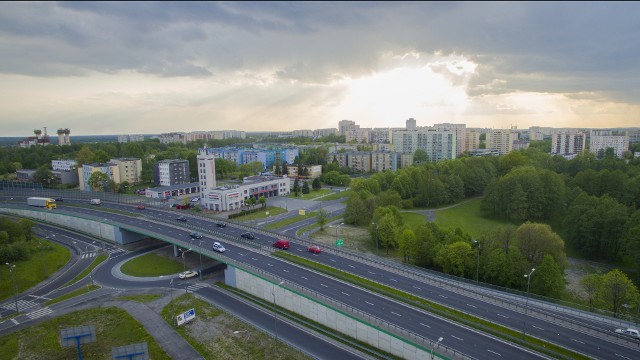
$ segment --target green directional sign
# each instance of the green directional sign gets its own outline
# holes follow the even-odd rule
[[[337,239],[336,242],[336,247],[340,247],[344,245],[344,239]]]

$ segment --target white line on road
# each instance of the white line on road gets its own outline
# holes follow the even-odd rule
[[[615,355],[621,357],[625,359],[632,360],[631,358],[615,353]]]
[[[401,317],[401,315],[397,313],[393,312],[390,312],[393,314],[397,316]]]
[[[571,338],[571,340],[582,344],[586,344],[584,342]]]
[[[423,323],[420,323],[420,325],[430,328],[432,328],[430,326]]]
[[[501,354],[493,351],[491,350],[487,350],[487,351],[499,356],[501,356]]]
[[[342,292],[342,294],[347,295],[345,296],[350,296],[348,293]]]
[[[497,315],[505,318],[509,318],[510,317],[501,314],[497,314]]]
[[[439,295],[440,297],[447,298],[447,296],[443,295]]]
[[[477,307],[471,304],[466,304],[469,306],[474,308],[478,308]]]
[[[320,285],[324,287],[327,287],[328,289],[328,286],[324,284],[321,283]]]
[[[11,320],[15,325],[19,325],[19,322],[13,318]]]
[[[302,279],[307,280],[309,279],[305,277],[301,277]]]
[[[461,341],[465,341],[461,338],[457,337],[453,335],[452,336],[452,337]]]
[[[257,259],[252,257],[252,261],[253,260],[257,261]]]
[[[285,269],[283,269],[284,272],[289,273],[289,271]]]
[[[52,299],[43,296],[29,295],[30,296],[36,298],[47,300],[51,300]]]
[[[421,290],[421,288],[416,286],[412,286],[416,289]]]
[[[366,271],[369,273],[375,275],[375,273],[370,271]]]
[[[267,265],[269,266],[273,266],[273,265],[268,263]]]
[[[397,280],[393,279],[389,279],[392,281],[397,282]]]
[[[533,327],[540,330],[545,330],[543,328],[533,325],[531,326]]]
[[[355,267],[351,265],[347,265],[350,266],[348,267],[355,268]]]
[[[333,259],[329,259],[331,260],[330,261],[335,262],[337,261]]]
[[[367,301],[364,302],[368,304],[372,306],[374,305],[374,304]]]

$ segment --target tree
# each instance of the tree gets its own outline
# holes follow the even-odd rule
[[[266,199],[264,195],[261,195],[258,200],[262,207],[265,208],[266,208]]]
[[[542,261],[544,256],[548,254],[552,256],[560,267],[564,268],[566,264],[566,255],[564,249],[564,242],[560,236],[553,232],[550,226],[546,224],[526,223],[520,226],[516,231],[516,241],[521,253],[529,262],[532,267],[537,267]]]
[[[302,189],[302,193],[305,194],[309,194],[310,192],[310,190],[309,185],[307,181],[303,181]]]
[[[364,225],[370,222],[370,216],[366,206],[364,202],[358,194],[354,194],[349,197],[346,203],[344,214],[344,219],[345,223],[355,225]]]
[[[603,309],[612,311],[615,317],[619,316],[623,310],[625,305],[632,309],[636,308],[638,301],[638,290],[631,280],[622,272],[617,269],[615,269],[602,276],[602,282],[597,293],[597,302]]]
[[[417,238],[414,231],[408,228],[404,228],[398,237],[398,244],[399,250],[403,257],[403,262],[409,263],[416,254],[418,249],[417,248]]]
[[[38,167],[33,176],[33,181],[37,183],[40,183],[44,185],[51,186],[54,179],[55,179],[52,173],[49,169],[47,165],[43,165],[39,167]]]
[[[465,273],[465,269],[468,269],[470,262],[472,262],[474,250],[472,249],[470,244],[461,241],[443,246],[438,253],[436,259],[437,264],[442,267],[443,272],[462,277]]]
[[[600,275],[596,274],[589,274],[581,279],[580,283],[587,293],[588,297],[590,311],[593,311],[596,298],[597,292],[602,283],[602,279]]]
[[[299,191],[300,191],[299,180],[297,176],[295,180],[294,179],[294,184],[293,188],[294,196],[297,197],[298,197]]]
[[[316,191],[321,189],[322,187],[321,183],[319,179],[320,178],[315,178],[312,183],[312,189]]]
[[[91,163],[95,161],[94,158],[94,154],[89,147],[90,146],[85,145],[76,153],[75,158],[78,167],[81,167],[82,165]]]
[[[88,181],[88,183],[92,191],[97,192],[104,192],[108,185],[109,179],[108,175],[99,171],[97,171],[92,173]]]
[[[396,232],[397,226],[396,220],[394,219],[392,215],[388,214],[381,218],[378,222],[378,238],[380,246],[385,247],[387,255],[389,254],[389,250],[391,247],[396,248],[397,246]]]
[[[23,234],[24,234],[26,241],[31,241],[32,239],[32,230],[36,223],[30,219],[29,219],[24,218],[19,220],[19,226],[21,229]]]
[[[563,271],[550,254],[545,254],[533,277],[531,282],[532,292],[548,297],[559,298],[564,290],[565,286],[565,283]]]
[[[326,210],[327,209],[321,208],[318,212],[317,219],[317,223],[320,227],[320,231],[323,231],[324,227],[324,226],[327,222],[328,218],[328,214]]]
[[[413,164],[420,164],[428,162],[429,160],[428,154],[424,150],[420,149],[416,149],[413,155]]]
[[[250,197],[245,201],[245,205],[247,205],[253,207],[256,203],[256,198],[254,197]]]

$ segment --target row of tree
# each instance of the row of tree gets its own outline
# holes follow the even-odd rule
[[[0,217],[0,262],[5,263],[10,263],[18,261],[28,260],[31,255],[27,243],[33,240],[32,229],[34,225],[34,221],[27,219],[22,219],[15,221],[5,217]]]

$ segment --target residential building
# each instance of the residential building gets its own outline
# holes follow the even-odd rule
[[[317,129],[313,131],[313,137],[316,138],[330,135],[334,135],[338,133],[337,129],[333,128],[328,128],[324,129]]]
[[[392,139],[395,151],[403,153],[414,153],[418,148],[426,152],[430,161],[435,162],[445,160],[455,159],[457,149],[456,136],[455,132],[448,130],[438,130],[426,127],[415,130],[394,130],[392,134]]]
[[[189,163],[188,160],[176,159],[169,159],[167,160],[161,160],[154,165],[154,176],[156,185],[165,186],[170,186],[189,183],[191,182],[190,177]]]
[[[382,172],[388,170],[393,171],[397,170],[397,161],[398,157],[396,153],[389,151],[372,151],[371,154],[371,171],[376,172]]]
[[[348,120],[343,120],[339,122],[338,126],[338,130],[340,135],[346,135],[346,132],[353,129],[359,129],[359,125],[356,125],[354,121]]]
[[[587,136],[585,132],[577,132],[564,131],[558,132],[552,134],[551,150],[551,154],[556,155],[568,155],[577,154],[583,152],[586,148],[586,136]]]
[[[368,142],[372,144],[391,144],[391,130],[388,128],[374,128],[368,132]]]
[[[371,172],[372,168],[371,167],[372,152],[359,151],[357,152],[351,152],[347,153],[347,165],[352,171],[357,172],[362,172],[366,173]]]
[[[481,141],[480,140],[481,130],[479,129],[466,129],[465,140],[465,146],[464,150],[468,152],[470,152],[475,149],[479,149]]]
[[[113,181],[114,183],[119,184],[120,182],[120,177],[119,168],[117,164],[109,163],[92,163],[88,164],[84,164],[77,169],[78,173],[79,188],[83,191],[92,191],[91,187],[89,183],[89,179],[94,172],[100,172],[106,174],[109,180]]]
[[[605,151],[609,148],[613,149],[616,157],[622,158],[624,152],[629,150],[629,137],[626,131],[622,130],[608,129],[603,130],[591,130],[589,147],[591,152],[598,154],[601,149]]]
[[[513,148],[513,141],[517,139],[517,133],[512,129],[492,129],[487,135],[487,148],[497,150],[500,155],[504,155],[510,153]]]
[[[466,141],[466,124],[460,124],[442,123],[440,124],[434,124],[433,129],[441,131],[451,131],[455,134],[456,140],[456,157],[458,157],[465,151]]]
[[[282,165],[283,161],[291,165],[299,155],[299,151],[297,147],[278,147],[280,148],[269,149],[253,148],[255,149],[235,148],[207,148],[202,150],[207,154],[213,155],[216,158],[221,158],[230,161],[232,161],[239,165],[246,164],[251,162],[258,161],[263,164],[263,170],[273,168],[277,159]]]
[[[216,187],[216,176],[215,163],[216,155],[208,153],[206,148],[199,148],[198,151],[197,162],[198,160],[198,179],[200,190],[201,191]]]
[[[136,142],[140,142],[144,141],[144,135],[118,135],[118,142],[121,143]]]
[[[118,165],[119,169],[121,183],[126,181],[130,184],[137,184],[142,182],[142,164],[141,159],[137,158],[115,158],[110,160],[111,163]]]
[[[52,160],[51,162],[52,166],[52,170],[57,171],[75,171],[77,168],[77,162],[74,160]]]
[[[413,153],[396,153],[398,156],[398,161],[400,165],[400,168],[405,168],[410,166],[413,165]]]
[[[183,133],[177,133],[173,132],[175,133],[170,133],[160,134],[158,137],[160,143],[167,144],[179,142],[183,142],[183,137],[184,137]]]
[[[528,148],[530,143],[529,140],[514,140],[512,144],[512,151],[524,150]]]
[[[304,172],[305,168],[308,175],[302,176],[306,178],[310,178],[314,179],[320,177],[322,174],[322,165],[300,165]],[[287,173],[289,178],[293,178],[298,177],[298,165],[287,165]]]
[[[315,136],[312,134],[314,134],[313,130],[295,130],[293,131],[292,132],[292,136],[295,137],[311,137]]]

